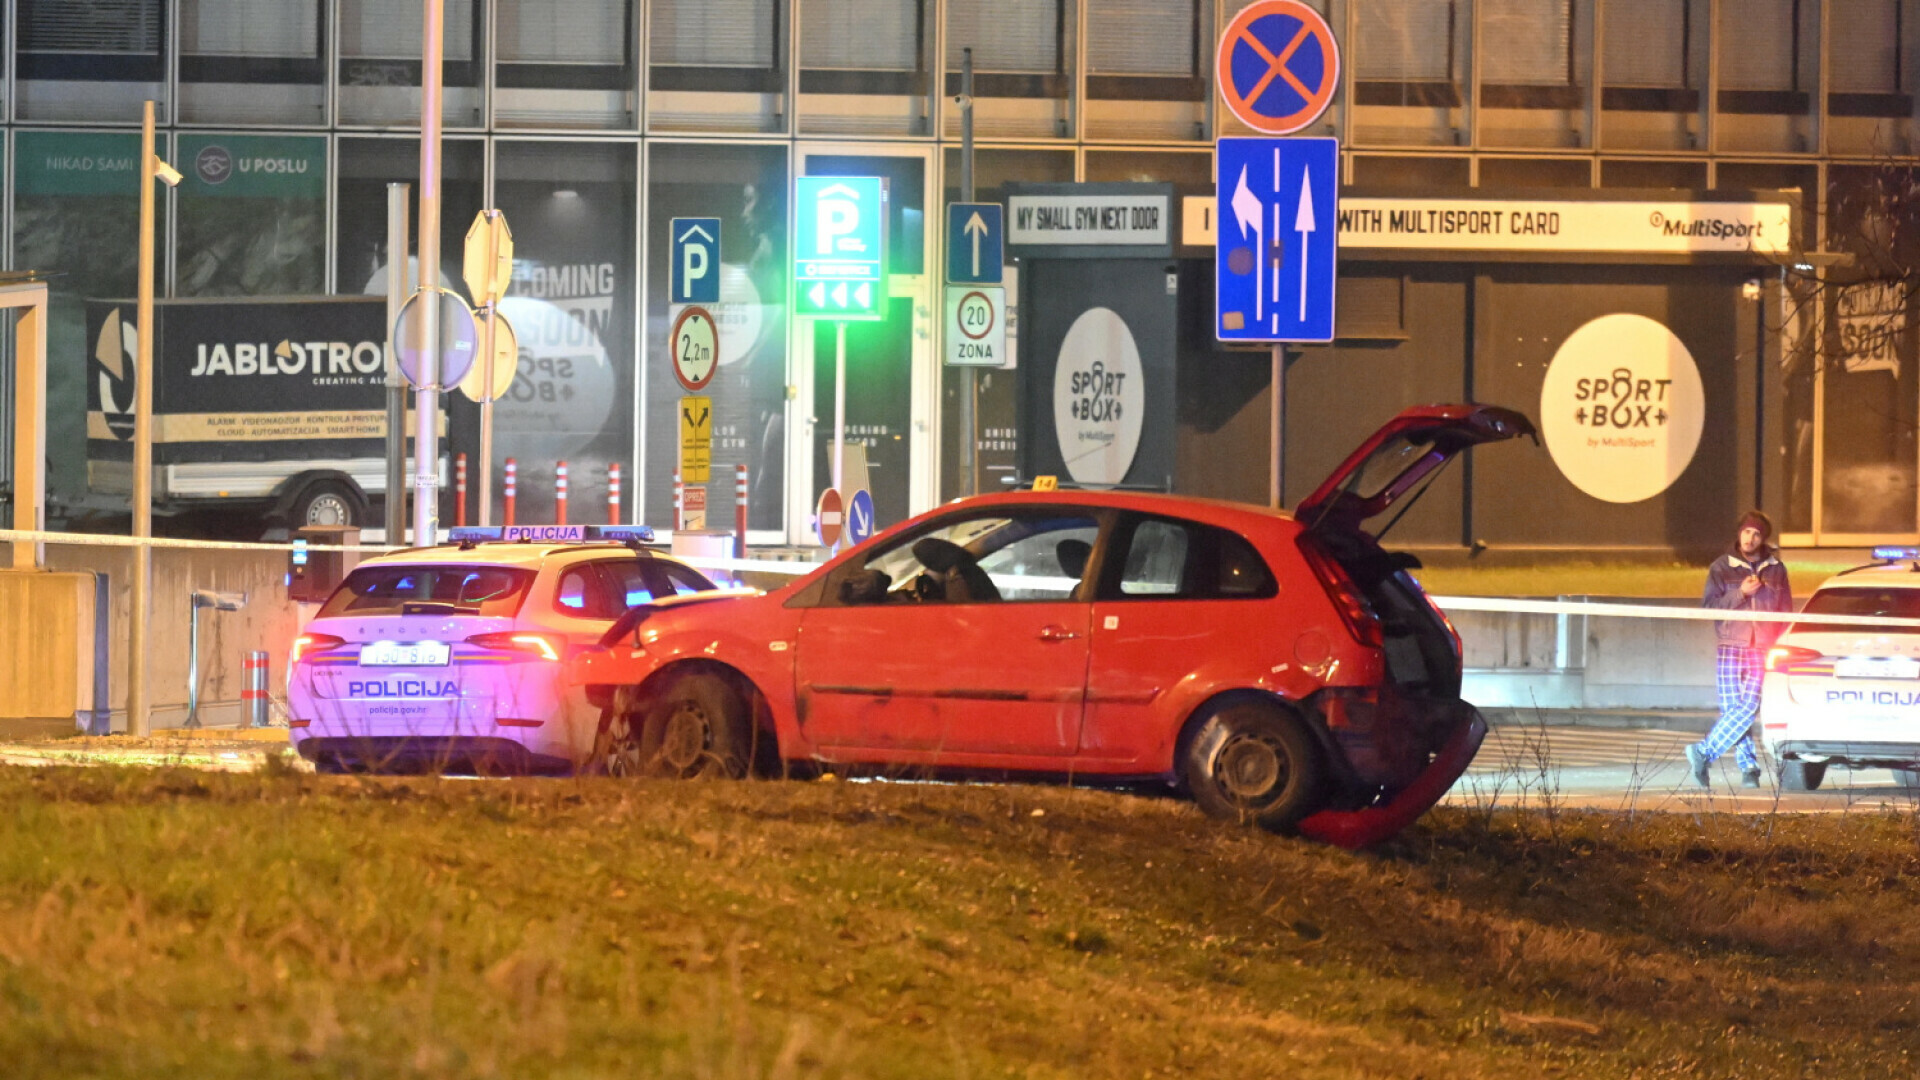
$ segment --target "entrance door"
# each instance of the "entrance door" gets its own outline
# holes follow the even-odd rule
[[[890,300],[883,320],[846,323],[846,406],[847,446],[864,448],[877,528],[884,528],[931,506],[935,499],[935,369],[932,348],[930,270],[933,253],[926,226],[933,168],[932,150],[908,150],[895,154],[854,153],[851,147],[815,144],[801,147],[797,169],[804,176],[881,176],[888,181],[887,261]],[[789,486],[791,541],[811,544],[809,527],[820,492],[832,484],[835,407],[836,325],[828,319],[795,319],[795,418],[789,459],[795,463],[794,480]],[[849,476],[847,486],[857,486],[858,476]]]

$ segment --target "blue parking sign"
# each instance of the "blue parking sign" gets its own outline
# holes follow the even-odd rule
[[[671,249],[669,302],[673,304],[717,304],[720,299],[719,261],[721,222],[719,218],[673,218],[670,222]]]
[[[1331,138],[1222,138],[1217,143],[1216,337],[1222,342],[1327,342],[1334,339],[1339,142]]]

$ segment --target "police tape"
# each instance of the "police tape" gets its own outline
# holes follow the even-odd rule
[[[158,537],[140,538],[122,535],[26,530],[0,529],[0,542],[48,544],[100,547],[142,547],[199,550],[248,550],[286,553],[294,549],[293,543],[194,540],[180,538]],[[404,549],[386,545],[332,545],[309,543],[304,546],[307,551],[353,551],[385,553]]]
[[[1850,614],[1762,612],[1602,601],[1542,600],[1509,597],[1431,595],[1432,601],[1445,612],[1475,612],[1704,621],[1783,623],[1920,630],[1920,619]],[[148,547],[211,550],[253,550],[285,553],[293,550],[293,544],[133,537],[98,534],[0,529],[0,542],[44,543],[104,547]],[[726,558],[687,555],[671,557],[695,568],[792,576],[807,575],[825,564],[812,561]],[[1054,591],[1070,589],[1078,579],[996,574],[991,577],[1000,585]],[[404,549],[381,545],[307,545],[307,551],[335,550],[385,553]]]

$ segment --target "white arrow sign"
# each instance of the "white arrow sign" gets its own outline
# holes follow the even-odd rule
[[[989,230],[978,211],[974,211],[962,230],[971,237],[972,264],[972,276],[977,278],[980,274],[981,239]]]
[[[1299,294],[1299,320],[1304,324],[1307,314],[1308,260],[1309,240],[1316,227],[1313,209],[1310,173],[1303,171],[1294,227],[1301,235],[1300,250],[1301,284]]]
[[[1264,245],[1263,238],[1262,205],[1258,197],[1252,193],[1247,183],[1247,170],[1244,165],[1231,201],[1233,211],[1244,242],[1250,222],[1255,236],[1256,265],[1256,321],[1264,320]]]

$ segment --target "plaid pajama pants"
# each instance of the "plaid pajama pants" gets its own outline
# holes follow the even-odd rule
[[[1759,768],[1751,731],[1760,707],[1761,653],[1753,648],[1723,643],[1717,646],[1716,679],[1720,709],[1720,717],[1705,739],[1698,744],[1709,761],[1715,760],[1731,748],[1736,750],[1736,760],[1742,771],[1753,771]]]

